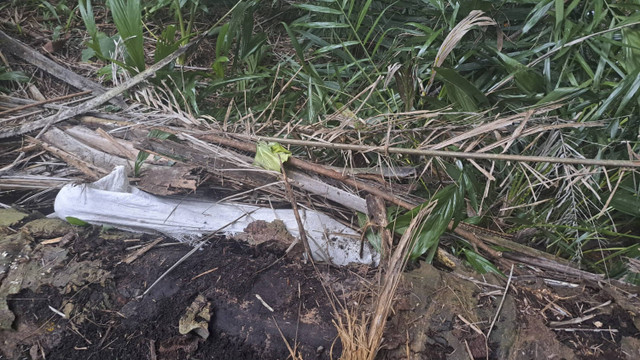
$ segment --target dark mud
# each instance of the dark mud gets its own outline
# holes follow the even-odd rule
[[[358,313],[369,308],[373,300],[366,294],[376,283],[375,270],[365,266],[341,268],[324,265],[314,267],[304,261],[300,248],[284,254],[292,239],[275,223],[254,223],[235,239],[214,238],[151,287],[156,280],[194,247],[168,239],[90,227],[72,226],[60,220],[36,219],[38,215],[18,216],[13,212],[2,219],[11,223],[0,226],[0,322],[0,359],[288,359],[293,351],[303,359],[340,358],[341,347],[334,324],[334,311],[328,293]],[[460,262],[454,273],[417,263],[405,275],[399,287],[378,357],[382,359],[640,359],[640,302],[637,288],[625,289],[573,279],[552,283],[522,271],[514,278],[501,308],[505,279],[469,271]],[[201,328],[181,333],[183,321],[195,303],[202,306],[193,318]],[[149,251],[132,256],[144,246],[159,240]],[[491,322],[499,314],[492,329]],[[484,340],[491,327],[491,336]]]
[[[113,359],[117,358],[156,359],[286,359],[290,354],[287,343],[306,359],[328,359],[333,346],[333,356],[340,353],[339,344],[335,343],[336,331],[332,324],[331,308],[314,268],[298,259],[285,256],[283,246],[276,241],[267,241],[253,247],[229,239],[214,239],[173,270],[144,296],[144,291],[192,248],[185,244],[153,248],[130,264],[122,262],[131,252],[125,247],[151,240],[146,236],[141,239],[113,239],[98,232],[78,233],[76,228],[76,237],[66,245],[68,254],[54,271],[59,271],[70,262],[95,264],[107,271],[102,285],[94,281],[68,290],[49,285],[39,286],[36,291],[26,289],[8,297],[7,305],[16,316],[12,330],[0,332],[6,341],[0,348],[5,358],[27,358],[31,356],[66,359]],[[203,295],[210,304],[213,316],[207,327],[211,335],[205,340],[194,334],[181,335],[178,331],[179,319],[198,295]],[[325,267],[319,271],[328,273],[326,277],[338,282],[348,275],[348,271]],[[50,307],[67,314],[69,318],[65,319],[53,312]]]

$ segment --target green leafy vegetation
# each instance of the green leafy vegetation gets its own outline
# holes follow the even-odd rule
[[[17,71],[9,71],[5,66],[0,66],[0,92],[9,92],[9,86],[11,82],[23,83],[29,81],[29,77],[26,76],[23,72]]]
[[[78,9],[88,36],[84,58],[112,65],[132,75],[144,69],[150,62],[160,60],[201,33],[207,33],[206,57],[196,51],[163,70],[151,81],[186,113],[227,127],[251,129],[260,134],[299,137],[299,133],[322,135],[327,142],[352,142],[365,145],[569,158],[638,160],[640,125],[640,8],[633,2],[595,0],[489,1],[402,0],[398,1],[332,0],[301,2],[217,2],[198,0],[141,2],[137,0],[109,0],[107,21],[115,25],[115,34],[98,29],[91,0],[79,0]],[[458,167],[450,160],[404,155],[382,157],[372,152],[358,154],[328,149],[321,151],[309,150],[317,161],[343,166],[388,164],[416,166],[422,174],[417,192],[433,206],[410,257],[431,260],[446,226],[462,221],[513,232],[530,227],[541,230],[528,244],[577,262],[590,270],[618,277],[627,276],[624,264],[638,257],[637,249],[640,206],[638,173],[629,169],[554,164],[475,160]],[[459,240],[452,245],[478,270],[493,271],[491,266]],[[43,3],[41,8],[60,24],[69,23],[67,7]],[[420,208],[394,217],[394,231],[400,233]],[[233,8],[228,18],[211,29],[211,23]],[[293,147],[292,153],[307,153],[305,149]],[[373,234],[366,237],[379,242]]]

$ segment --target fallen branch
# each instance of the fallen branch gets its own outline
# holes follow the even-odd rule
[[[385,192],[375,187],[349,177],[338,172],[297,158],[291,157],[287,163],[292,166],[319,174],[342,182],[358,190],[362,190],[379,197],[391,203],[407,209],[412,209],[416,206],[400,199],[389,192]],[[256,152],[256,144],[234,140],[211,134],[202,134],[194,137],[209,141],[242,150],[254,153]]]
[[[288,164],[304,170],[313,172],[342,182],[358,190],[362,190],[408,210],[412,209],[418,204],[413,204],[403,200],[391,193],[370,185],[317,164],[312,163],[292,157],[288,160]],[[493,257],[499,259],[501,255],[483,243],[480,238],[482,233],[491,231],[463,223],[461,223],[453,231],[464,238],[471,242],[474,246],[483,250]],[[195,135],[198,138],[214,142],[242,150],[255,153],[256,151],[256,144],[234,140],[211,134]],[[453,223],[450,223],[449,226],[451,230]]]
[[[173,53],[131,78],[119,85],[77,106],[68,108],[56,114],[43,119],[31,122],[0,132],[0,139],[21,135],[35,130],[42,129],[36,138],[37,138],[52,125],[73,117],[87,112],[101,105],[117,96],[141,82],[152,76],[158,71],[176,59],[201,39],[202,35],[188,44],[181,47]]]
[[[90,94],[92,92],[89,90],[76,93],[70,94],[62,96],[41,101],[34,102],[26,105],[19,106],[0,112],[0,116],[2,116],[14,112],[50,103],[60,101],[79,96]]]
[[[0,47],[13,55],[22,59],[65,82],[79,89],[92,91],[97,95],[107,92],[107,89],[98,84],[67,69],[28,46],[0,31]],[[126,102],[120,98],[114,97],[108,100],[115,105],[123,109],[127,107]]]

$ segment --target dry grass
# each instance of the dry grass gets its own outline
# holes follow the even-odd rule
[[[380,287],[371,289],[372,309],[363,308],[350,310],[343,306],[341,313],[336,312],[334,323],[338,331],[339,338],[343,346],[343,350],[340,359],[345,360],[373,360],[377,355],[382,339],[387,319],[393,305],[395,294],[415,240],[415,235],[421,233],[425,218],[431,213],[437,202],[433,202],[424,207],[413,219],[392,254],[387,268],[379,267],[379,274],[382,278]]]

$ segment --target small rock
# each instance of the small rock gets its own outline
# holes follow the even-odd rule
[[[24,225],[22,229],[35,238],[47,238],[47,239],[66,235],[69,232],[73,230],[72,225],[60,219],[50,218],[44,218],[31,221]]]

